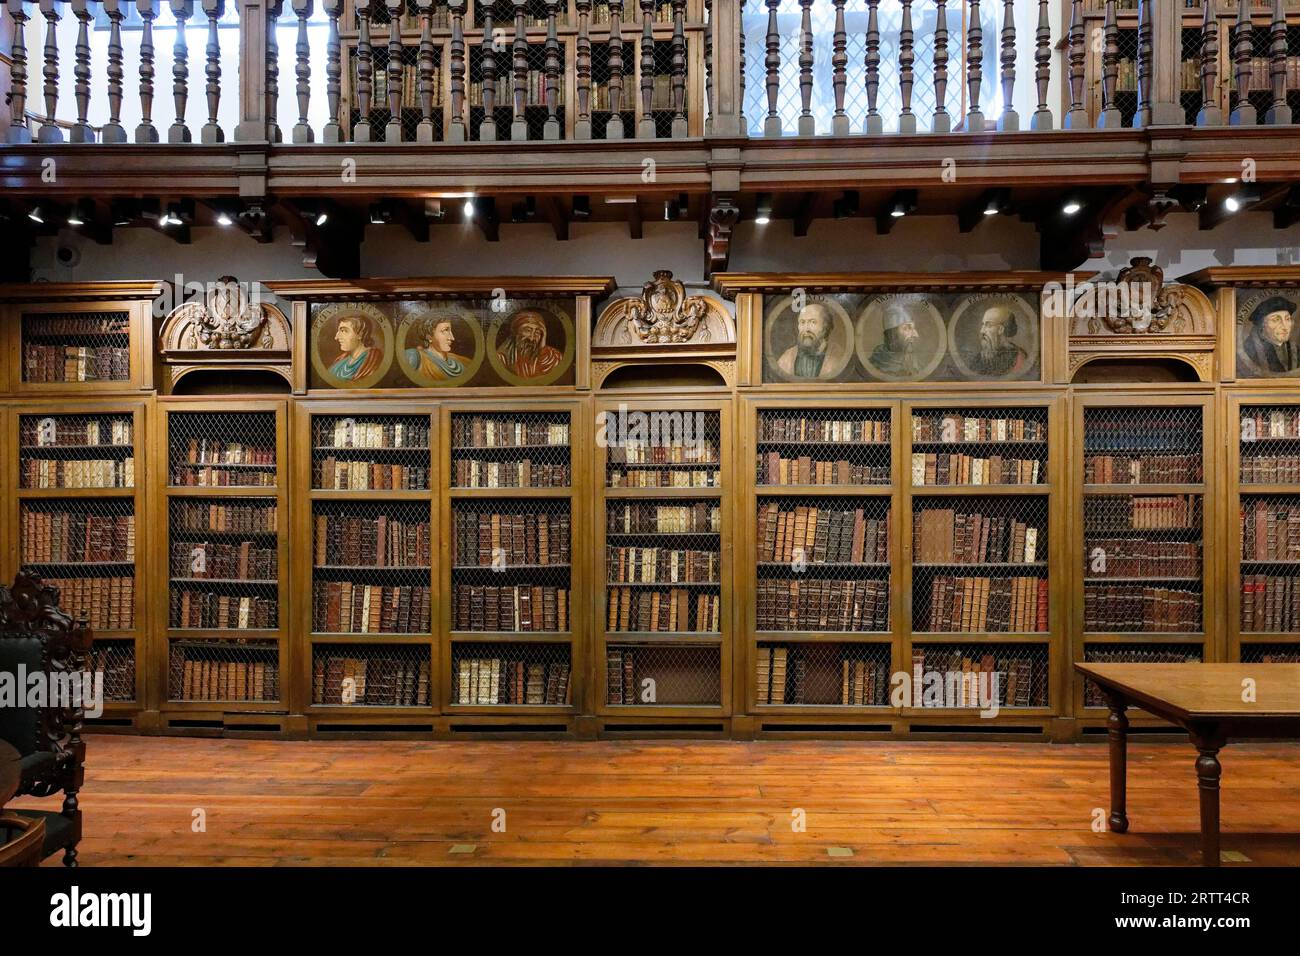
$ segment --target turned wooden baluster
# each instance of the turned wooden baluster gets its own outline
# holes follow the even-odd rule
[[[308,31],[308,23],[313,11],[313,0],[292,0],[292,7],[297,19],[297,31],[295,49],[295,67],[296,85],[295,90],[298,109],[298,119],[293,130],[292,139],[294,143],[309,143],[313,141],[313,133],[308,120],[311,72],[310,61],[310,45]]]
[[[352,139],[357,142],[371,142],[370,116],[371,108],[373,65],[370,32],[371,0],[356,0],[356,13],[358,20],[358,38],[355,56],[355,81],[356,87],[354,93],[358,111],[358,120],[353,126]]]
[[[188,94],[188,51],[185,30],[186,24],[193,12],[193,0],[170,0],[170,6],[177,25],[173,51],[173,95],[175,111],[175,119],[168,132],[168,143],[185,143],[191,141],[191,134],[185,122]]]
[[[935,99],[935,109],[931,126],[932,132],[949,132],[951,128],[951,117],[946,108],[946,90],[948,79],[948,37],[946,0],[936,0],[936,22],[934,38],[933,68]]]
[[[561,125],[558,114],[560,98],[560,77],[562,66],[562,53],[558,35],[558,0],[546,0],[547,20],[547,37],[545,43],[545,86],[544,91],[547,114],[543,129],[543,140],[557,140],[561,138]]]
[[[850,131],[850,126],[845,107],[847,78],[846,74],[847,60],[847,37],[845,19],[845,0],[833,0],[835,13],[831,62],[832,70],[832,85],[834,100],[834,112],[832,120],[832,134],[838,136],[847,135]]]
[[[815,134],[815,119],[812,114],[811,105],[814,59],[811,10],[813,0],[799,0],[801,11],[798,64],[800,72],[799,80],[801,109],[797,127],[799,136],[810,136]]]
[[[279,91],[278,85],[279,73],[278,46],[276,26],[283,10],[283,0],[266,0],[266,101],[267,135],[269,142],[277,143],[282,141],[282,133],[278,123],[278,113]]]
[[[642,18],[642,33],[640,51],[640,84],[641,114],[637,128],[637,137],[645,139],[654,138],[656,131],[652,112],[653,102],[655,64],[653,27],[657,0],[639,0]]]
[[[418,79],[417,88],[421,117],[416,130],[416,141],[426,143],[434,142],[436,130],[434,118],[435,83],[438,79],[435,66],[435,47],[432,37],[433,0],[417,0],[421,32],[418,50]]]
[[[1152,21],[1152,0],[1139,0],[1136,64],[1137,84],[1137,109],[1133,122],[1134,127],[1144,127],[1150,125],[1152,105],[1153,83],[1153,57],[1154,29]]]
[[[467,139],[464,112],[466,51],[464,35],[464,14],[466,6],[465,0],[448,0],[447,4],[450,12],[452,29],[449,52],[450,60],[450,125],[445,138],[452,142],[463,142]]]
[[[526,110],[528,95],[528,49],[525,18],[527,0],[513,0],[515,33],[512,49],[512,114],[511,139],[516,141],[527,140]]]
[[[878,10],[879,0],[868,0],[868,21],[865,42],[865,80],[868,109],[864,124],[864,133],[883,133],[883,119],[878,111],[879,69],[881,60],[880,51],[880,35],[878,19]]]
[[[120,121],[124,72],[121,36],[121,23],[124,18],[120,0],[100,0],[105,14],[109,21],[106,71],[107,79],[108,121],[101,127],[100,136],[103,143],[125,143],[129,139]]]
[[[1038,100],[1037,108],[1031,121],[1031,130],[1049,130],[1053,128],[1053,116],[1048,104],[1052,57],[1049,0],[1039,0],[1039,15],[1036,33],[1036,42],[1035,57],[1036,69],[1035,76]]]
[[[1265,123],[1272,125],[1287,125],[1292,123],[1292,111],[1288,103],[1288,48],[1287,35],[1288,31],[1286,7],[1284,0],[1273,0],[1273,17],[1271,27],[1270,74],[1272,97],[1272,103],[1265,117]]]
[[[203,0],[203,13],[208,19],[208,42],[204,49],[205,62],[203,72],[208,81],[203,90],[208,100],[208,118],[199,134],[200,143],[225,143],[226,133],[217,122],[217,109],[221,104],[221,48],[217,38],[217,22],[226,12],[226,0]]]
[[[1196,120],[1198,126],[1213,126],[1222,125],[1223,117],[1219,102],[1219,26],[1215,0],[1203,0],[1202,45],[1200,56],[1200,81],[1202,96],[1202,105]]]
[[[94,131],[88,122],[88,115],[90,98],[91,54],[89,40],[89,28],[93,15],[89,9],[88,0],[72,0],[71,8],[78,23],[75,57],[74,75],[75,79],[75,98],[77,106],[77,122],[71,130],[69,138],[71,142],[93,142],[95,138]]]
[[[405,7],[405,0],[384,0],[389,17],[389,39],[387,47],[386,84],[386,104],[389,114],[389,119],[385,127],[384,142],[400,142],[402,138],[402,123],[403,91],[405,66],[403,62],[403,49],[401,33],[401,22]]]
[[[1116,0],[1106,0],[1103,30],[1103,44],[1101,60],[1101,109],[1097,124],[1099,128],[1119,128],[1122,124],[1122,116],[1118,106],[1117,98],[1119,67],[1119,56],[1117,10]]]
[[[712,133],[713,85],[713,32],[714,28],[712,4],[712,0],[704,0],[705,21],[704,40],[705,75],[704,88],[705,128],[705,135]],[[674,138],[678,135],[674,127]],[[673,0],[675,10],[677,0]],[[741,0],[736,0],[739,6]],[[743,29],[743,14],[742,16],[742,31]],[[673,125],[676,127],[676,118]]]
[[[685,0],[672,0],[673,23],[671,88],[673,116],[670,136],[681,139],[687,135],[687,119],[685,109],[686,71],[686,61],[687,51],[684,26],[685,22],[686,4]],[[711,56],[710,50],[705,56]],[[706,37],[710,34],[706,29]]]
[[[326,143],[338,143],[344,140],[344,128],[340,123],[341,71],[341,45],[339,33],[339,19],[342,8],[342,0],[322,0],[322,7],[328,19],[328,26],[326,46],[326,94],[328,117],[322,132],[322,141]]]
[[[782,136],[782,123],[777,109],[780,63],[780,38],[777,19],[777,13],[781,0],[765,0],[768,11],[768,22],[765,41],[766,53],[764,62],[766,74],[765,83],[768,108],[764,124],[764,136]]]
[[[899,76],[901,103],[899,121],[899,132],[905,134],[915,133],[917,128],[916,116],[912,108],[915,54],[914,47],[914,32],[912,16],[912,0],[902,0],[902,6],[899,37]]]
[[[38,143],[56,143],[63,142],[64,138],[62,130],[55,122],[57,113],[59,69],[58,59],[57,26],[60,20],[57,0],[40,0],[39,8],[46,21],[46,29],[43,53],[43,63],[45,119],[38,133]]]
[[[748,121],[745,114],[746,58],[746,49],[744,19],[744,8],[746,0],[736,0],[738,7],[738,46],[737,103],[739,115],[738,127],[742,134],[748,135]]]
[[[609,107],[611,112],[606,128],[605,139],[623,139],[625,134],[623,119],[621,114],[623,82],[623,43],[621,34],[623,7],[622,0],[609,0],[610,18],[608,49],[608,67],[610,75],[608,84]]]
[[[142,29],[139,53],[140,58],[139,73],[139,91],[142,119],[135,132],[135,143],[158,143],[158,133],[152,122],[152,111],[154,91],[153,81],[155,73],[154,66],[153,23],[157,13],[156,0],[137,0],[137,9],[142,20]]]
[[[1253,30],[1249,0],[1239,0],[1237,19],[1232,31],[1235,67],[1235,84],[1237,103],[1230,116],[1230,125],[1255,125],[1257,121],[1257,112],[1249,99],[1251,84],[1251,63],[1253,48],[1252,36]]]
[[[1000,37],[1001,41],[1000,62],[1001,70],[1000,75],[1003,106],[998,122],[998,129],[1004,131],[1014,131],[1019,129],[1019,116],[1014,107],[1014,92],[1016,73],[1016,31],[1013,6],[1013,0],[1003,0],[1003,21]]]
[[[966,131],[971,132],[982,132],[985,128],[984,116],[980,108],[980,98],[983,70],[982,27],[980,17],[980,0],[968,0],[969,20],[967,31],[967,80],[969,107],[966,119]]]
[[[575,6],[578,18],[578,30],[576,42],[576,95],[577,99],[574,132],[575,139],[586,140],[591,138],[591,85],[592,51],[589,32],[590,17],[592,8],[592,0],[576,0]]]
[[[497,139],[495,117],[497,82],[497,70],[495,52],[495,39],[493,27],[493,9],[489,2],[484,7],[484,28],[481,49],[481,100],[484,116],[479,127],[479,140],[484,141],[493,141]]]
[[[1088,117],[1083,103],[1084,81],[1084,71],[1087,53],[1085,42],[1083,14],[1083,0],[1072,0],[1072,11],[1068,37],[1068,89],[1070,100],[1070,107],[1064,119],[1064,129],[1081,129],[1088,127]]]
[[[10,56],[10,99],[11,121],[7,131],[6,142],[13,144],[31,143],[32,139],[25,117],[25,105],[27,89],[27,59],[24,41],[25,25],[28,19],[22,0],[6,0],[6,6],[12,21],[13,35]]]

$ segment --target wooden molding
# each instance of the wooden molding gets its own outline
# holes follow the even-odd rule
[[[504,289],[507,293],[522,297],[554,297],[580,295],[602,297],[611,293],[616,286],[613,277],[583,276],[503,276],[499,277],[478,277],[336,280],[316,279],[266,281],[261,284],[272,293],[284,299],[355,300],[392,299],[406,296],[417,297],[451,297],[471,295],[490,295],[495,289]]]

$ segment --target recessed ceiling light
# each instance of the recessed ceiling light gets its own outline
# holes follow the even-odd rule
[[[222,211],[217,214],[216,221],[218,225],[225,227],[233,224],[233,220],[227,212]]]
[[[1228,196],[1225,200],[1225,207],[1230,212],[1236,212],[1240,210],[1241,206],[1241,201],[1235,196]]]
[[[1070,216],[1076,215],[1082,209],[1082,205],[1076,200],[1070,200],[1064,205],[1062,210],[1065,215]]]
[[[31,209],[28,214],[29,219],[39,224],[44,224],[44,220],[40,206],[36,206]]]

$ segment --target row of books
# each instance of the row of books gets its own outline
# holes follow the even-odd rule
[[[671,533],[715,533],[721,531],[721,511],[717,502],[702,501],[689,504],[677,505],[652,504],[643,502],[607,502],[607,532],[612,534]]]
[[[920,675],[920,707],[929,708],[983,707],[996,688],[998,707],[1016,708],[1047,707],[1049,702],[1048,662],[1045,653],[1007,648],[992,652],[974,648],[958,649],[918,646],[913,649],[913,675]],[[912,700],[915,704],[917,691],[914,687]]]
[[[1202,558],[1201,542],[1154,540],[1138,537],[1086,537],[1084,544],[1085,575],[1089,578],[1176,577],[1199,577]]]
[[[804,442],[866,444],[886,444],[890,442],[891,426],[887,413],[883,418],[857,419],[828,419],[821,415],[800,415],[790,412],[764,412],[758,415],[758,441],[763,442]]]
[[[1201,657],[1199,649],[1159,647],[1137,647],[1127,646],[1111,648],[1094,646],[1087,649],[1086,660],[1090,663],[1200,663]],[[1085,680],[1084,695],[1085,707],[1106,707],[1107,702],[1100,686],[1090,680]]]
[[[252,532],[278,532],[278,513],[276,504],[227,503],[179,500],[170,502],[171,526],[174,531],[235,533]]]
[[[1123,453],[1177,454],[1199,449],[1201,442],[1201,413],[1199,408],[1117,409],[1087,409],[1085,421],[1085,455]]]
[[[1243,408],[1241,414],[1241,442],[1246,444],[1259,440],[1294,438],[1300,438],[1300,407],[1257,407],[1249,409]]]
[[[567,448],[571,440],[568,421],[550,421],[533,416],[519,417],[504,415],[458,414],[452,416],[452,442],[455,449],[476,448],[502,448],[528,446],[550,446]]]
[[[774,450],[758,456],[757,480],[762,485],[867,485],[888,484],[891,479],[891,467],[887,464],[857,464],[846,459],[826,460],[816,460],[810,456],[786,457]]]
[[[497,58],[497,78],[493,87],[495,108],[513,107],[513,71],[510,54],[506,53]],[[530,69],[525,80],[524,89],[525,95],[524,104],[529,107],[546,106],[546,75],[544,69]],[[484,107],[483,95],[486,79],[470,81],[468,92],[468,104],[472,107]],[[564,81],[562,73],[556,79],[556,108],[562,107],[564,102]]]
[[[432,565],[430,523],[426,521],[408,521],[382,514],[374,518],[334,513],[314,515],[314,548],[313,559],[316,566],[381,567],[403,567],[426,568]]]
[[[494,567],[518,565],[568,565],[571,559],[570,522],[569,513],[498,513],[457,511],[454,515],[454,563],[456,567]]]
[[[42,578],[44,583],[59,590],[61,608],[75,620],[84,619],[92,629],[101,631],[118,630],[131,630],[134,626],[134,608],[135,602],[134,579],[128,576],[97,577]]]
[[[1271,56],[1255,56],[1250,58],[1250,91],[1255,92],[1271,90]],[[1286,88],[1291,91],[1300,89],[1300,57],[1292,55],[1286,58]],[[1199,64],[1195,61],[1183,61],[1184,70],[1194,69],[1193,75],[1198,82],[1184,89],[1199,89]],[[1233,65],[1229,68],[1234,79],[1235,90],[1236,63],[1234,58]],[[1184,77],[1185,83],[1188,77]]]
[[[236,630],[253,629],[272,629],[278,627],[278,601],[274,598],[222,594],[190,588],[172,586],[169,599],[169,619],[171,628]]]
[[[271,488],[276,486],[277,480],[275,472],[250,469],[237,470],[211,466],[180,466],[172,469],[170,484],[174,487],[264,487]]]
[[[403,32],[421,30],[420,11],[415,7],[414,0],[408,0],[399,18],[399,26]],[[448,9],[431,3],[428,8],[431,21],[431,30],[446,29],[450,26],[450,14]],[[369,7],[371,25],[390,25],[391,16],[385,3],[370,0]],[[364,8],[364,0],[355,5],[360,8]]]
[[[966,512],[951,508],[925,507],[915,511],[913,517],[913,557],[916,562],[937,564],[1036,563],[1045,556],[1046,530],[1012,517],[975,512]]]
[[[538,462],[527,457],[512,461],[483,460],[457,457],[453,462],[453,487],[476,488],[536,487],[568,487],[572,481],[569,463]]]
[[[635,676],[636,651],[629,649],[612,648],[607,648],[606,691],[606,703],[614,705],[630,705],[638,703]]]
[[[655,547],[636,547],[608,546],[605,552],[608,583],[718,583],[720,576],[721,556],[715,551],[685,550]]]
[[[390,89],[396,89],[400,94],[400,105],[405,108],[421,108],[419,82],[420,71],[418,62],[407,62],[402,64],[400,83],[395,87],[391,86],[388,71],[389,60],[386,46],[372,47],[371,91],[372,95],[371,106],[373,110],[387,108],[387,97]],[[440,71],[435,63],[430,90],[434,107],[442,104],[442,85]],[[352,53],[353,60],[352,88],[355,92],[361,87],[358,69],[360,61],[355,48]]]
[[[1300,632],[1300,576],[1242,575],[1241,612],[1241,627],[1243,632]]]
[[[170,659],[170,683],[172,699],[190,701],[274,701],[279,699],[279,664],[274,658],[263,661],[225,661],[212,659],[213,649],[196,650],[183,647],[173,642]]]
[[[1300,499],[1290,499],[1293,503],[1274,500],[1254,500],[1241,510],[1242,560],[1300,560]]]
[[[171,575],[176,578],[200,578],[266,581],[277,577],[278,557],[276,548],[258,547],[252,540],[238,543],[171,541]]]
[[[923,630],[928,632],[997,633],[1042,633],[1048,631],[1049,587],[1046,578],[1020,576],[1012,577],[961,577],[940,575],[931,580],[928,609]]]
[[[768,501],[759,506],[757,526],[758,561],[763,562],[791,562],[799,560],[814,564],[831,563],[871,564],[888,562],[889,534],[889,517],[867,517],[864,508],[840,510],[823,507],[801,505],[783,508],[778,502]]]
[[[1085,527],[1097,531],[1130,529],[1139,530],[1191,530],[1201,527],[1202,508],[1200,494],[1166,496],[1095,496],[1085,501]]]
[[[459,658],[453,661],[452,687],[456,690],[453,703],[464,705],[565,705],[571,703],[570,682],[570,665],[566,662],[529,662],[495,658]]]
[[[889,583],[883,580],[780,580],[760,579],[756,588],[756,624],[759,631],[811,631],[884,632],[889,630]]]
[[[22,488],[132,488],[135,484],[135,463],[133,457],[112,459],[53,459],[23,458],[20,467]]]
[[[369,653],[363,656],[318,651],[313,660],[313,704],[332,706],[389,706],[428,707],[431,699],[430,667],[428,660],[416,661],[401,656]]]
[[[607,470],[607,487],[616,488],[697,487],[717,487],[720,483],[720,476],[716,467],[705,469],[648,469],[610,465]]]
[[[1300,483],[1300,454],[1290,455],[1251,455],[1242,455],[1241,461],[1240,480],[1244,483]]]
[[[110,446],[117,447],[130,446],[133,442],[133,420],[130,416],[105,419],[76,416],[43,416],[25,415],[20,418],[20,444],[25,448]]]
[[[21,517],[22,561],[27,564],[62,563],[129,562],[135,559],[135,515],[98,515],[81,512],[50,511],[23,508]]]
[[[956,453],[913,453],[911,461],[911,478],[913,486],[992,485],[1017,485],[1042,483],[1046,478],[1044,462],[1037,459],[1004,458],[1000,456],[978,457]]]
[[[315,581],[313,585],[313,631],[320,633],[431,633],[431,592],[427,585],[405,586],[384,586],[342,581]]]
[[[174,442],[172,459],[173,465],[275,465],[276,451],[274,445],[252,444],[203,438],[190,438],[184,448],[183,457],[179,457]]]
[[[313,480],[316,489],[361,491],[368,490],[427,490],[429,486],[429,468],[425,465],[409,465],[369,461],[340,460],[331,454],[315,461]]]
[[[134,647],[130,643],[122,644],[118,643],[104,644],[96,643],[92,648],[89,655],[89,668],[92,673],[103,674],[103,696],[106,701],[130,701],[136,697],[136,672]]]
[[[1203,479],[1203,463],[1201,454],[1153,455],[1128,456],[1124,455],[1100,455],[1090,454],[1085,457],[1085,484],[1149,484],[1172,483],[1200,483]]]
[[[943,413],[914,413],[912,420],[912,441],[951,443],[984,443],[1008,441],[1045,441],[1047,437],[1047,426],[1045,421],[1033,418]]]
[[[430,444],[430,428],[427,419],[372,419],[315,417],[313,421],[313,445],[319,450],[362,449],[407,449],[426,451]]]
[[[610,587],[607,594],[607,630],[613,632],[720,633],[720,594],[700,593],[684,588],[673,588],[658,590]]]
[[[1089,632],[1158,633],[1199,633],[1202,629],[1202,596],[1199,590],[1148,585],[1086,585],[1084,591],[1084,629]]]
[[[825,693],[833,676],[833,661],[828,660],[820,668],[808,648],[800,646],[764,645],[757,648],[756,673],[756,703],[760,705],[807,704],[829,704],[843,706],[883,706],[889,704],[889,662],[869,661],[841,650],[839,665],[839,692],[837,701]]]
[[[660,1],[654,8],[653,20],[658,23],[673,23],[673,3]],[[611,12],[610,3],[595,3],[592,8],[591,20],[592,24],[601,24],[611,22]],[[623,3],[623,24],[642,23],[639,5],[634,6],[630,3]]]
[[[458,584],[453,587],[453,619],[456,630],[467,632],[500,631],[536,632],[564,632],[569,630],[569,589],[562,587],[527,584],[492,586]]]
[[[1266,652],[1259,655],[1259,663],[1300,663],[1300,648],[1286,650],[1274,649]]]
[[[85,346],[41,345],[29,343],[24,345],[23,381],[31,383],[65,383],[101,381],[127,381],[130,376],[130,355],[128,347],[104,346],[93,347]]]
[[[23,317],[23,337],[86,336],[129,335],[129,319],[124,313],[117,317],[86,315],[60,316],[43,316],[29,315]]]

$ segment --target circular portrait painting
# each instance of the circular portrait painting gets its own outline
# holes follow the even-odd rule
[[[943,319],[936,305],[922,294],[893,294],[873,297],[866,303],[857,320],[856,347],[859,359],[870,374],[882,379],[896,381],[914,381],[927,379],[938,367],[946,354],[947,340]]]
[[[853,353],[852,325],[847,311],[837,300],[824,296],[800,296],[801,304],[791,295],[775,302],[768,310],[765,326],[765,353],[779,377],[787,381],[810,381],[834,379],[843,372]]]
[[[1251,378],[1300,376],[1300,343],[1297,339],[1300,327],[1296,320],[1298,310],[1296,293],[1288,291],[1263,290],[1239,297],[1237,320],[1237,372],[1239,377]]]
[[[574,357],[574,340],[572,319],[553,303],[538,303],[515,307],[503,312],[489,312],[488,357],[493,369],[505,383],[522,386],[551,384],[561,377],[572,365]]]
[[[955,303],[949,328],[949,346],[953,361],[964,377],[973,380],[1011,380],[1028,378],[1037,367],[1039,356],[1039,323],[1033,307],[1023,297],[1003,294],[969,296]]]
[[[341,303],[320,308],[313,321],[311,339],[313,368],[323,381],[336,388],[368,388],[380,382],[390,369],[395,352],[391,325],[387,317],[374,306],[355,303]]]
[[[473,377],[481,365],[484,357],[484,343],[482,329],[474,317],[460,310],[435,308],[409,315],[400,324],[397,337],[399,347],[398,362],[406,376],[415,384],[422,387],[443,387],[463,384]]]

